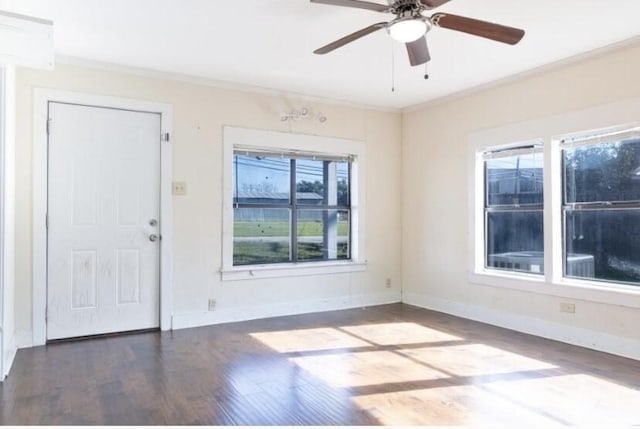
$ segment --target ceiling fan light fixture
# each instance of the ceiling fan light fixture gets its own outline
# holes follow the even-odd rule
[[[414,41],[425,35],[428,29],[427,23],[422,19],[414,17],[410,17],[394,21],[391,23],[388,30],[391,37],[398,42],[407,43]]]

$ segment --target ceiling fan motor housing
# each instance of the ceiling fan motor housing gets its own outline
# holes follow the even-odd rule
[[[418,0],[395,0],[391,5],[391,12],[399,16],[407,14],[408,11],[412,16],[419,15],[420,11],[424,8]]]
[[[423,21],[426,26],[426,33],[431,29],[431,22],[424,16],[420,13],[425,9],[419,0],[396,0],[391,5],[390,11],[396,15],[396,18],[389,22],[387,26],[388,31],[393,25],[403,21],[418,20]]]

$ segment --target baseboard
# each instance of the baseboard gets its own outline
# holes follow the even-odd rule
[[[15,336],[13,336],[5,343],[3,353],[3,364],[2,366],[3,372],[0,380],[4,380],[8,375],[16,355],[17,351]]]
[[[431,297],[424,295],[404,292],[403,297],[403,302],[409,304],[432,310],[529,334],[595,350],[633,359],[640,360],[640,340],[626,338],[582,328],[578,328],[544,320],[520,315],[513,313],[499,311],[463,303]]]
[[[228,308],[209,312],[180,314],[172,316],[172,329],[180,329],[226,323],[282,316],[338,310],[401,302],[401,292],[388,292],[386,293],[340,296],[310,301],[279,303],[275,304]]]

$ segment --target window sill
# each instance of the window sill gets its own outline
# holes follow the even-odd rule
[[[233,267],[224,269],[220,271],[222,280],[226,281],[283,277],[345,273],[366,271],[367,261],[332,261],[330,262],[296,263],[285,264],[259,265]]]
[[[521,274],[505,273],[486,270],[487,271],[470,272],[468,276],[469,282],[477,285],[511,289],[532,293],[591,302],[595,303],[621,306],[633,308],[640,308],[640,287],[629,286],[607,283],[596,282],[570,278],[562,278],[559,282],[548,283],[543,276]]]

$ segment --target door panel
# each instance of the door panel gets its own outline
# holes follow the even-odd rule
[[[159,327],[159,241],[149,241],[150,234],[159,234],[160,144],[160,114],[50,102],[49,107],[48,209],[47,318],[47,339],[55,339]],[[152,219],[159,221],[152,226]]]

